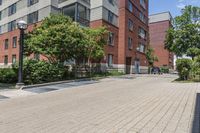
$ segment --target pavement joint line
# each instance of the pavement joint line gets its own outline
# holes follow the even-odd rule
[[[181,112],[181,114],[179,118],[174,132],[176,133],[177,131],[178,126],[180,123],[180,121],[183,116],[183,114],[185,110],[189,100],[189,98],[193,91],[193,88],[192,90],[191,88],[190,93],[187,97],[186,101],[184,105],[184,107]]]
[[[111,111],[112,114],[117,111],[115,110],[112,112]],[[132,104],[131,102],[130,105]],[[102,112],[102,114],[103,114],[103,113]],[[92,117],[92,119],[93,119],[93,118]]]
[[[108,117],[112,117],[112,116],[115,116],[115,113],[119,113],[119,112],[116,112],[116,110],[113,111],[113,112],[110,113],[112,115]],[[120,108],[120,110],[118,110],[118,111],[122,112],[122,111],[127,110],[125,108],[122,107],[122,108]],[[149,101],[149,98],[146,98],[144,101],[142,101],[142,104],[144,101]],[[101,120],[101,122],[98,122],[99,124],[102,124],[104,122],[104,120],[103,121]],[[136,103],[136,105],[139,105],[141,103],[135,102]],[[108,119],[102,116],[103,119]],[[133,103],[130,103],[129,105],[133,105]],[[133,107],[133,108],[137,108],[138,106],[137,107]],[[83,133],[86,129],[83,130]],[[94,119],[97,119],[97,118],[94,118]],[[154,98],[155,100],[156,98]],[[126,107],[127,105],[125,105]],[[153,98],[152,98],[153,99]],[[147,99],[148,99],[148,100]],[[152,101],[152,100],[151,100]]]
[[[161,98],[163,99],[159,101],[152,110],[155,108],[159,105],[160,105],[160,104],[164,99],[165,101],[165,97],[169,97],[167,96],[169,95],[170,97],[170,94],[174,92],[173,91],[172,89],[171,93],[169,93],[168,95],[166,96]],[[130,123],[135,119],[130,119],[132,120],[128,120],[130,121],[128,122],[122,126],[121,127],[119,130],[122,130],[124,127],[125,126],[129,124],[130,126]],[[141,114],[145,113],[145,111],[142,111],[140,114],[141,117]],[[129,129],[133,127],[131,124],[131,127]],[[136,119],[138,117],[137,115]],[[127,128],[126,130],[128,130]],[[151,111],[150,110],[150,112],[151,112]],[[137,122],[136,121],[136,123],[137,123]]]
[[[169,110],[170,108],[171,110],[171,107],[175,104],[173,102],[169,102],[168,105],[170,103],[170,105],[161,117],[158,121],[159,122],[165,115]],[[140,128],[139,132],[141,132],[142,129],[145,128],[145,127],[155,116],[156,115],[152,116],[152,118],[144,124],[144,126]],[[163,108],[162,107],[160,111],[159,109],[159,113],[160,113]],[[166,103],[166,104],[167,104],[168,103]],[[155,126],[156,126],[156,125],[155,124]]]
[[[122,121],[118,122],[118,124],[125,120],[124,118]],[[120,127],[119,131],[121,129]],[[127,116],[126,118],[128,118]],[[159,96],[158,95],[158,97],[159,97]],[[156,99],[157,99],[157,98],[156,97]],[[130,112],[131,112],[131,111],[130,110]],[[130,115],[129,114],[129,116],[130,116]],[[116,127],[116,124],[115,125]]]
[[[169,116],[170,118],[164,121],[166,122],[164,127],[161,127],[164,129],[160,129],[162,130],[158,132],[166,131],[165,130],[165,128],[168,124],[170,120],[171,122],[171,120],[176,112],[176,110],[179,108],[177,107],[173,112],[172,115]],[[185,88],[184,94],[182,98],[178,103],[178,107],[179,106],[179,105],[182,101],[182,99],[183,99],[185,95],[188,90],[186,89]],[[154,133],[155,128],[156,128],[160,127],[158,126],[160,123],[161,122],[162,124],[161,120],[157,125],[157,126],[154,127],[153,130],[150,131]],[[167,116],[166,114],[165,118]]]
[[[132,111],[131,110],[125,113],[129,115],[125,118],[129,118],[130,115],[128,114]],[[150,103],[151,101],[155,101],[153,100],[158,98],[155,97],[154,98],[150,98],[152,99],[148,102]],[[119,123],[121,123],[124,119],[123,120],[118,122]],[[142,106],[145,106],[147,104],[149,104],[147,103],[144,105]],[[139,108],[138,110],[142,108],[143,107]]]
[[[194,84],[190,83],[186,84],[173,83],[169,82],[174,78],[169,79],[159,76],[157,77],[143,77],[132,80],[115,79],[114,81],[108,82],[103,80],[97,84],[90,84],[87,86],[77,86],[77,89],[64,89],[59,91],[36,95],[29,97],[25,97],[7,100],[0,102],[1,113],[0,114],[0,125],[1,133],[7,133],[11,132],[20,133],[24,132],[33,133],[56,133],[54,132],[62,133],[76,131],[78,131],[73,133],[127,133],[129,132],[125,129],[134,128],[128,133],[146,133],[153,128],[153,133],[159,133],[167,125],[168,125],[164,132],[169,133],[177,132],[178,133],[185,133],[190,131],[195,133],[199,132],[199,129],[190,130],[194,126],[199,127],[198,122],[194,123],[192,118],[199,120],[199,114],[198,114],[200,107],[200,98],[196,99],[197,95],[195,97],[196,92],[200,93],[199,84]],[[130,119],[134,119],[131,123],[126,124]],[[117,128],[123,128],[118,132],[117,132]],[[137,119],[136,117],[141,113],[142,113]],[[135,127],[131,127],[136,123]],[[142,109],[136,110],[141,107]],[[149,105],[148,107],[144,105]]]
[[[168,114],[169,112],[171,108],[171,106],[165,113],[157,122],[154,126],[155,127],[151,127],[153,128],[148,132],[152,132],[154,129],[158,124],[159,123],[160,123],[162,119],[166,116],[167,112]],[[186,90],[185,91],[180,99],[181,102],[181,99],[185,96]],[[172,106],[176,104],[177,103],[173,103]],[[181,94],[183,93],[181,92],[180,92]]]
[[[124,105],[120,107],[121,108],[116,107],[111,110],[110,109],[111,113],[109,113],[113,115],[113,113],[115,113],[117,108],[118,109],[121,110],[119,111],[126,109],[124,107],[128,106],[127,105],[127,104]],[[103,117],[102,114],[104,115],[108,115],[105,113],[108,113],[108,111],[104,111],[106,112],[101,113],[97,116],[94,118],[89,118],[92,119],[97,119],[99,117]],[[128,104],[128,105],[132,105],[134,103],[132,103]],[[135,102],[136,105],[140,103]],[[82,122],[84,122],[83,120]],[[141,97],[142,97],[142,96],[141,95]]]
[[[167,97],[167,98],[167,102],[165,98],[164,100],[164,98],[161,100],[160,101],[158,104],[158,105],[155,106],[150,112],[150,113],[154,111],[155,109],[161,105],[162,105],[163,102],[160,102],[163,101],[165,101],[165,102],[163,106],[167,103],[168,103],[169,100],[170,102],[170,98],[176,95],[176,94],[175,92],[172,96],[168,95],[171,97]],[[129,128],[128,131],[135,128],[133,127],[137,124],[147,116],[150,114],[148,114],[144,116],[143,115],[142,119],[138,120],[134,125],[131,125],[133,126]],[[144,110],[144,112],[145,112],[145,111]]]
[[[168,122],[165,126],[161,132],[162,133],[165,131],[169,124],[169,123],[172,119],[178,110],[181,104],[184,100],[183,99],[185,98],[183,97],[181,101],[180,101],[178,106],[177,107],[175,111],[172,115]],[[186,90],[184,94],[185,97],[185,94],[188,94],[186,92],[190,90]]]

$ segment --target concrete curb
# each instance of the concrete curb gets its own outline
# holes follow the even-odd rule
[[[53,85],[66,83],[77,82],[86,81],[99,80],[95,78],[83,78],[85,79],[81,79],[69,80],[61,81],[46,83],[40,84],[30,85],[24,86],[19,89],[21,90],[28,89],[36,87],[40,87],[45,86]]]
[[[45,86],[53,85],[67,83],[76,82],[85,81],[89,81],[96,80],[96,81],[101,79],[115,77],[123,77],[127,75],[122,75],[120,76],[114,76],[100,77],[90,78],[86,78],[71,80],[59,81],[55,82],[45,83],[41,84],[29,85],[21,87],[20,90],[28,89],[36,87],[40,87]]]

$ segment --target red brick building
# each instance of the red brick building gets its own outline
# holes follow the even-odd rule
[[[17,11],[10,16],[7,17],[15,19],[10,22],[16,22],[14,23],[6,22],[7,18],[3,18],[0,21],[0,29],[2,29],[0,37],[0,67],[6,67],[10,65],[18,60],[18,54],[19,48],[18,44],[19,36],[19,31],[15,29],[17,21],[22,19],[28,22],[29,24],[28,30],[31,30],[33,26],[32,25],[40,21],[47,16],[52,12],[54,13],[61,12],[65,15],[71,16],[73,20],[78,22],[84,26],[89,26],[93,28],[104,26],[108,27],[109,33],[108,42],[105,46],[105,56],[101,64],[102,68],[109,69],[116,69],[116,70],[128,73],[147,73],[147,62],[145,58],[145,52],[148,42],[148,0],[75,0],[71,3],[65,0],[60,0],[57,5],[54,3],[49,3],[50,9],[51,9],[49,13],[47,13],[47,5],[44,7],[39,7],[39,5],[47,4],[47,0],[39,0],[31,6],[27,6],[28,12],[26,16],[27,17],[15,17],[19,15]],[[0,5],[0,10],[5,9],[4,5],[9,7],[11,7],[7,5],[14,5],[10,2]],[[34,5],[37,11],[29,12],[28,13],[30,7],[31,9]],[[6,30],[9,29],[10,23],[11,25],[11,30]]]
[[[146,66],[148,65],[145,56],[145,51],[147,47],[148,43],[148,1],[144,0],[120,0],[119,3],[119,40],[118,59],[118,64],[122,64],[121,65],[125,64],[126,69],[126,73],[132,72],[133,73],[146,73],[147,68]]]
[[[159,61],[157,62],[155,62],[155,66],[160,67],[165,66],[171,68],[173,68],[174,55],[166,49],[165,48],[164,43],[166,35],[166,31],[171,27],[172,27],[172,17],[170,13],[168,12],[163,12],[165,13],[153,14],[155,15],[150,15],[149,20],[149,26],[150,42],[150,46],[154,49],[155,53],[155,54],[158,58]]]

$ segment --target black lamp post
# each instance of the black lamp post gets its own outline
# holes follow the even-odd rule
[[[139,60],[138,56],[137,52],[138,53],[139,50],[140,52],[140,48],[138,47],[137,46],[135,53],[135,74],[138,74],[139,72],[138,68],[139,69],[136,65],[139,65],[137,64]]]
[[[22,20],[18,22],[17,25],[17,26],[20,31],[20,42],[19,57],[19,62],[18,77],[18,83],[16,84],[16,88],[20,89],[23,85],[24,87],[23,78],[23,56],[24,42],[24,32],[27,28],[27,23],[24,21]]]

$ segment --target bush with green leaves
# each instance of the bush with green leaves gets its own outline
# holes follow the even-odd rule
[[[195,80],[197,78],[200,82],[200,56],[197,56],[194,60],[192,67],[192,71],[193,77]]]
[[[25,60],[24,63],[23,67],[24,81],[27,84],[45,83],[48,82],[57,81],[67,79],[69,74],[68,69],[68,68],[61,64],[52,64],[46,61],[42,61],[30,59],[31,60]],[[17,66],[13,66],[13,69],[17,71],[18,67]]]
[[[17,80],[17,73],[11,68],[1,68],[0,71],[0,82],[3,83],[15,83]]]
[[[167,67],[162,67],[160,68],[161,72],[162,73],[169,73],[169,68]]]
[[[189,78],[190,73],[192,68],[192,63],[194,62],[190,59],[186,59],[184,58],[182,59],[178,59],[176,62],[177,69],[179,76],[180,79],[183,80],[188,80]]]

